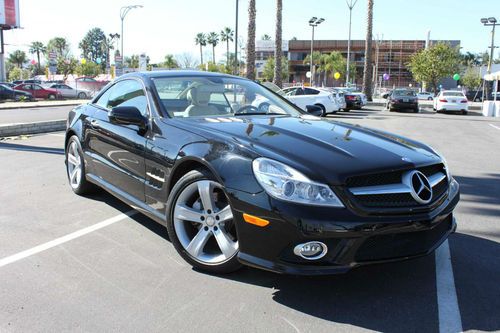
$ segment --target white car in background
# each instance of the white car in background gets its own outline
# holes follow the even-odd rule
[[[354,91],[356,90],[352,88],[340,87],[339,88],[335,88],[333,89],[338,89],[347,93],[351,95],[360,96],[361,100],[361,106],[358,108],[360,109],[365,106],[367,105],[367,98],[365,94],[361,92],[357,91]]]
[[[85,99],[89,98],[93,96],[92,92],[86,89],[76,89],[66,84],[60,83],[53,83],[55,84],[50,84],[48,87],[56,90],[61,93],[62,97],[65,98],[72,98]]]
[[[432,100],[434,99],[434,95],[432,93],[426,92],[420,92],[416,94],[418,95],[417,96],[418,100]]]
[[[337,94],[327,89],[307,87],[298,86],[286,88],[280,90],[277,86],[270,82],[265,82],[263,85],[286,98],[305,111],[307,111],[306,105],[315,105],[320,107],[323,111],[322,117],[329,113],[335,113],[341,109],[342,105],[338,100]],[[251,104],[261,109],[266,107],[266,101],[257,99]]]
[[[434,98],[433,109],[437,112],[456,112],[458,111],[465,115],[468,113],[468,101],[466,97],[463,92],[459,91],[442,91]]]

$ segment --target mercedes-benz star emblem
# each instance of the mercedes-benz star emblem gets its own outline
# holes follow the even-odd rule
[[[405,174],[403,181],[410,189],[410,193],[417,202],[421,204],[425,204],[429,203],[432,199],[433,194],[432,187],[428,179],[421,171],[414,170]]]

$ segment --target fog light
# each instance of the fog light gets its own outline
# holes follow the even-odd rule
[[[294,254],[303,258],[307,260],[316,260],[321,258],[325,256],[327,252],[327,247],[324,243],[316,241],[312,241],[295,246],[294,250]]]

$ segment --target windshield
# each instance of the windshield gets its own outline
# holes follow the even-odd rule
[[[242,79],[210,76],[200,77],[174,77],[152,78],[162,104],[171,117],[191,117],[257,115],[285,115],[298,116],[302,113],[282,99],[265,88],[254,82]]]
[[[450,91],[448,92],[443,92],[443,96],[447,96],[460,97],[464,97],[463,93],[459,92],[456,92]]]
[[[410,90],[395,90],[393,93],[394,96],[416,96],[415,92]]]

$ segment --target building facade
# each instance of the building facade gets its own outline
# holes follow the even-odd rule
[[[372,42],[373,54],[374,75],[377,67],[377,86],[382,87],[406,87],[410,84],[417,87],[419,83],[414,81],[407,67],[411,56],[426,47],[426,40],[385,40]],[[306,75],[309,70],[309,65],[304,63],[304,59],[311,53],[311,40],[291,40],[286,42],[286,51],[285,55],[289,60],[289,82],[298,84],[310,82]],[[356,67],[355,75],[351,75],[353,84],[361,86],[362,82],[365,54],[365,40],[351,40],[351,61]],[[314,40],[314,50],[323,53],[330,53],[337,50],[347,59],[348,40]],[[270,56],[274,56],[274,41],[256,41],[256,62],[257,68],[263,68],[266,61]],[[330,74],[326,79],[325,86],[339,86],[345,84],[345,77],[335,81]],[[440,42],[444,42],[454,47],[460,47],[460,40],[430,40],[430,45]],[[382,80],[383,74],[388,74],[389,80]],[[317,72],[316,82],[323,81]]]

